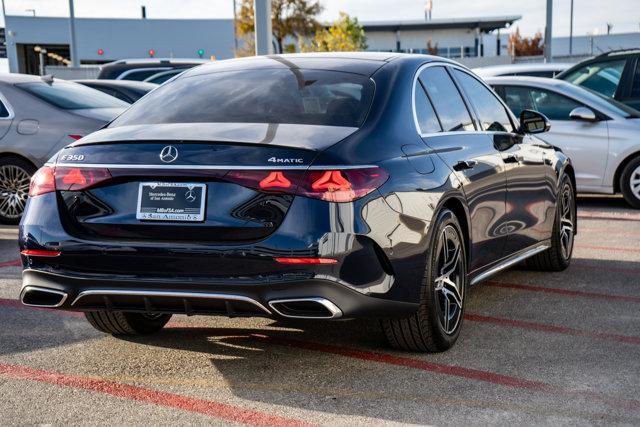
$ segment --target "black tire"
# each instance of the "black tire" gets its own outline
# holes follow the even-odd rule
[[[166,314],[150,315],[139,313],[116,312],[98,311],[93,311],[89,312],[85,312],[85,316],[89,323],[96,329],[102,332],[118,336],[119,335],[123,336],[144,335],[151,334],[157,332],[163,328],[171,318],[171,314]]]
[[[570,265],[576,228],[576,207],[575,190],[568,175],[564,174],[561,179],[560,189],[557,200],[556,216],[554,222],[550,248],[530,258],[525,261],[525,267],[533,270],[550,271],[563,271]]]
[[[640,210],[640,155],[630,161],[621,172],[619,185],[623,196],[626,202],[633,207]]]
[[[6,224],[18,224],[21,218],[28,195],[30,180],[37,169],[29,162],[23,159],[16,157],[11,156],[0,158],[0,222]]]
[[[464,296],[467,284],[467,272],[465,240],[459,223],[454,213],[444,208],[439,214],[434,224],[420,294],[420,303],[418,311],[409,318],[381,319],[381,325],[389,343],[393,348],[410,351],[427,352],[442,352],[452,347],[458,338],[462,325],[464,313]],[[452,306],[455,312],[443,325],[444,320]],[[451,249],[455,238],[458,243],[457,248]],[[448,324],[452,320],[456,320],[454,325]],[[442,280],[445,275],[448,282]],[[443,252],[449,255],[443,257]]]

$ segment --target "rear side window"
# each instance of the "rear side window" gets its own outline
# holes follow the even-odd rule
[[[10,116],[9,110],[8,109],[2,100],[0,100],[0,118],[6,118]]]
[[[440,132],[442,129],[432,105],[430,101],[427,97],[422,85],[418,82],[416,85],[415,94],[415,110],[419,128],[421,134]]]
[[[364,76],[344,72],[278,68],[243,71],[221,72],[178,78],[159,87],[140,100],[113,122],[111,126],[143,124],[222,122],[255,123],[279,123],[358,127],[364,122],[371,104],[374,90],[372,81]]]
[[[626,60],[622,59],[588,64],[564,76],[562,79],[571,83],[585,87],[609,97],[614,97],[621,79]]]
[[[62,109],[68,110],[98,108],[127,108],[129,104],[97,90],[79,84],[55,80],[53,83],[40,82],[16,84],[16,86],[50,104]]]
[[[630,97],[633,98],[640,98],[640,58],[637,62],[633,79],[633,82]]]
[[[476,79],[470,75],[462,71],[455,69],[454,72],[469,100],[475,109],[481,124],[482,130],[490,131],[513,132],[513,127],[511,121],[505,108],[493,93]]]
[[[504,94],[504,100],[508,106],[517,117],[519,117],[522,111],[526,109],[531,110],[535,110],[536,108],[531,97],[530,89],[524,87],[512,86],[503,86]]]
[[[475,130],[472,120],[461,96],[459,92],[446,70],[442,67],[428,67],[420,74],[419,79],[425,88],[434,105],[444,131],[471,131]]]

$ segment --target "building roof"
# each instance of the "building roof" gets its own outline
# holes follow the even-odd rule
[[[516,21],[522,19],[521,15],[508,16],[463,18],[420,20],[388,21],[379,21],[361,22],[364,28],[365,32],[386,31],[411,30],[457,29],[471,29],[480,28],[480,30],[486,32],[507,27]]]

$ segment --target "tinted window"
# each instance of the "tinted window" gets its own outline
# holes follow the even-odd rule
[[[161,84],[174,77],[175,75],[179,74],[185,70],[175,70],[175,71],[159,73],[155,74],[148,78],[144,80],[144,81],[157,84]]]
[[[536,110],[544,114],[551,120],[570,120],[569,114],[574,109],[582,106],[581,104],[557,93],[536,88],[529,88],[532,99]]]
[[[637,62],[633,80],[632,88],[630,96],[632,98],[640,98],[640,60],[637,61]]]
[[[613,97],[619,84],[626,61],[622,60],[608,61],[588,64],[564,76],[563,80],[588,88],[609,97]]]
[[[158,73],[167,70],[164,68],[153,68],[149,69],[140,69],[133,71],[125,71],[121,74],[120,74],[119,78],[125,80],[142,81]]]
[[[527,76],[538,77],[551,78],[555,76],[556,72],[552,71],[526,71],[528,72],[524,72],[514,73],[511,75],[516,76]]]
[[[9,117],[10,114],[7,108],[1,100],[0,103],[0,118],[4,118]]]
[[[139,124],[213,122],[270,123],[307,124],[358,127],[363,123],[373,97],[373,83],[367,77],[343,72],[291,69],[260,69],[247,71],[222,72],[179,78],[161,86],[139,101],[130,109],[113,122],[112,126]]]
[[[419,78],[433,102],[444,131],[457,131],[474,130],[473,122],[461,96],[446,70],[442,67],[428,67],[420,74]]]
[[[521,112],[526,109],[535,110],[535,106],[531,97],[530,89],[524,87],[512,86],[504,86],[504,100],[508,106],[517,117],[520,117]]]
[[[432,105],[425,93],[423,88],[420,83],[416,84],[415,101],[415,110],[420,131],[422,134],[429,133],[439,132],[442,130],[439,122]]]
[[[16,86],[54,106],[64,109],[113,108],[121,108],[130,106],[127,103],[94,89],[78,84],[56,80],[51,84],[43,82],[17,84]]]
[[[94,88],[102,92],[119,99],[130,104],[133,102],[125,95],[119,91],[115,90],[112,88],[100,86],[94,86]]]
[[[477,113],[481,123],[482,130],[489,131],[495,131],[512,132],[513,128],[506,109],[493,93],[476,79],[470,75],[462,71],[456,69],[454,72],[469,100],[474,107]]]

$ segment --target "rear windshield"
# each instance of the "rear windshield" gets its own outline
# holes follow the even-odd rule
[[[25,91],[45,101],[46,102],[62,109],[69,110],[99,108],[119,108],[128,107],[129,104],[109,95],[94,89],[79,84],[61,81],[55,81],[49,83],[44,82],[24,83],[15,85]]]
[[[213,73],[179,78],[156,89],[115,120],[109,127],[143,124],[152,124],[220,122],[304,124],[359,127],[366,117],[373,95],[373,84],[367,77],[343,72],[293,69],[260,69],[254,70]]]

